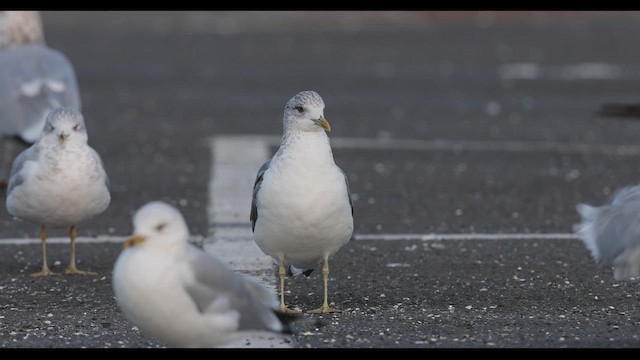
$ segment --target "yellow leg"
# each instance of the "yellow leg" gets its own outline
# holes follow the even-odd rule
[[[323,304],[320,308],[313,310],[309,311],[309,313],[334,313],[342,311],[330,307],[328,303],[328,281],[329,271],[328,258],[324,259],[323,269],[322,274],[323,272],[324,288],[324,299]]]
[[[279,269],[278,273],[280,282],[280,305],[278,311],[283,313],[296,314],[301,313],[301,311],[290,309],[286,307],[284,300],[284,281],[286,273],[285,265],[283,260],[281,260],[279,265]]]
[[[70,229],[71,251],[70,263],[68,268],[66,269],[65,274],[70,275],[70,274],[81,275],[98,275],[95,272],[83,271],[78,270],[76,266],[75,245],[77,234],[77,230],[75,224]]]
[[[42,223],[40,230],[40,236],[42,245],[43,259],[43,266],[41,271],[30,275],[36,277],[41,277],[53,275],[60,275],[59,273],[55,273],[50,270],[47,263],[46,246],[46,237],[47,237],[45,225]]]

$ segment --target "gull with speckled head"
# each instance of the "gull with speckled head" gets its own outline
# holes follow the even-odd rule
[[[88,145],[88,136],[83,116],[77,110],[66,108],[58,108],[49,115],[39,138],[33,145],[18,155],[13,164],[8,187],[6,205],[8,212],[17,218],[40,224],[40,235],[42,244],[43,260],[42,271],[31,275],[38,276],[58,275],[50,270],[47,263],[46,248],[46,227],[69,227],[71,246],[70,264],[64,274],[96,275],[96,273],[78,270],[76,266],[75,246],[77,233],[76,225],[104,212],[110,203],[109,180],[103,166],[102,160],[96,151]]]
[[[274,311],[277,304],[275,296],[258,283],[233,271],[216,258],[188,242],[189,232],[182,214],[175,208],[163,202],[155,201],[142,206],[133,216],[134,235],[125,242],[125,248],[116,261],[113,272],[113,288],[117,302],[129,320],[146,333],[173,346],[184,347],[210,347],[219,346],[237,339],[241,336],[264,331],[280,333],[287,330]]]
[[[284,112],[282,143],[276,154],[259,169],[255,183],[250,217],[255,241],[259,248],[277,262],[280,285],[280,312],[298,312],[286,307],[284,299],[284,275],[304,273],[307,277],[321,262],[324,284],[324,300],[321,307],[310,312],[318,313],[337,312],[328,303],[329,258],[350,240],[353,232],[353,207],[346,175],[335,163],[327,133],[331,128],[323,113],[325,105],[320,95],[313,91],[302,91],[287,102]]]
[[[35,11],[0,11],[0,188],[5,187],[11,163],[16,155],[36,141],[50,112],[59,107],[69,107],[80,111],[81,104],[76,76],[72,65],[64,54],[46,46],[39,13]]]
[[[582,223],[574,225],[574,229],[594,258],[599,265],[614,266],[614,279],[619,280],[629,280],[640,277],[640,185],[622,188],[615,193],[609,203],[599,207],[595,207],[584,204],[577,205],[577,210],[582,218]]]

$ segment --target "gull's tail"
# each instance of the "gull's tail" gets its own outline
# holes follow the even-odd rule
[[[287,275],[290,276],[298,276],[301,274],[305,275],[305,277],[309,277],[311,273],[312,273],[314,269],[303,269],[297,268],[291,265],[290,265],[287,270]]]
[[[600,257],[600,252],[597,243],[597,235],[594,229],[594,224],[600,213],[600,208],[591,206],[584,204],[577,204],[576,209],[582,218],[582,222],[578,224],[574,224],[573,229],[589,250],[596,261],[599,261]]]

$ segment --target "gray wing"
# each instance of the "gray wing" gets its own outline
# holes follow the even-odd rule
[[[24,178],[22,172],[24,165],[29,161],[33,161],[37,160],[39,153],[39,149],[37,146],[33,145],[22,152],[17,156],[12,165],[9,182],[7,190],[7,195],[11,193],[15,188],[19,186],[24,182]]]
[[[353,217],[354,212],[353,203],[351,195],[351,193],[347,176],[346,175],[342,169],[338,167],[338,168],[344,177],[345,183],[347,190],[348,199],[351,207],[351,212]]]
[[[250,216],[250,220],[252,224],[252,231],[255,231],[255,224],[257,220],[258,216],[257,205],[257,196],[259,189],[260,189],[264,174],[270,166],[270,159],[262,165],[258,171],[253,190],[253,195]]]
[[[72,65],[63,54],[55,50],[39,45],[21,45],[12,47],[0,52],[0,134],[21,136],[27,143],[33,143],[39,135],[47,115],[54,109],[61,106],[65,106],[80,110],[80,99],[76,77]]]
[[[95,149],[91,148],[96,158],[100,168],[101,168],[104,175],[104,177],[105,185],[108,191],[110,191],[110,181],[102,160],[100,156]]]
[[[195,284],[185,288],[202,313],[203,311],[220,296],[224,296],[228,298],[232,308],[240,313],[240,321],[239,330],[259,330],[282,331],[282,325],[274,313],[272,307],[276,298],[260,285],[251,281],[230,269],[225,265],[198,248],[191,246],[189,252],[189,261],[195,276]]]
[[[596,244],[600,254],[600,262],[603,264],[611,264],[616,257],[626,250],[640,245],[640,186],[623,188],[615,194],[610,205],[608,205],[598,208],[597,213],[593,220],[593,228]]]

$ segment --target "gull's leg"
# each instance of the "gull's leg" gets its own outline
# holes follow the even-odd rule
[[[98,275],[95,272],[83,271],[78,270],[76,266],[75,251],[75,243],[77,235],[77,230],[74,224],[70,229],[71,251],[70,263],[68,268],[66,269],[65,274],[70,275],[68,274],[87,275]]]
[[[332,308],[328,304],[328,280],[329,272],[328,257],[325,257],[323,267],[323,272],[322,270],[324,282],[324,300],[323,304],[320,308],[313,310],[309,311],[309,313],[331,313],[340,312],[342,311]]]
[[[284,300],[284,281],[286,273],[285,265],[284,264],[284,260],[280,260],[278,273],[280,282],[280,305],[278,311],[284,313],[296,314],[301,313],[301,311],[290,309],[286,307]]]
[[[53,275],[60,275],[59,273],[55,273],[50,270],[47,263],[46,246],[46,229],[44,224],[42,224],[40,230],[40,236],[42,245],[43,259],[43,266],[41,271],[36,273],[31,274],[31,276],[38,277],[48,276]]]

